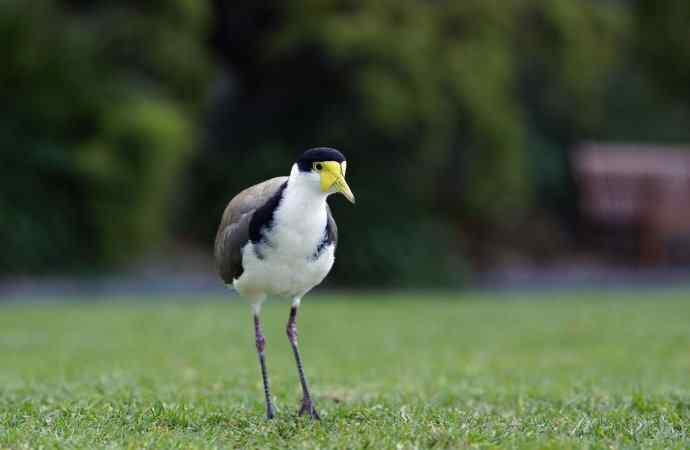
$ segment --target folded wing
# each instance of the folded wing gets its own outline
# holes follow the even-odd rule
[[[215,239],[214,253],[218,271],[223,280],[229,284],[242,275],[244,269],[242,265],[242,249],[248,242],[250,238],[250,222],[255,211],[261,207],[276,194],[283,184],[287,181],[287,177],[276,177],[246,189],[234,197],[226,208]]]

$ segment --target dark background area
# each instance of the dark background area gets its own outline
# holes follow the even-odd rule
[[[583,142],[624,143],[635,151],[653,153],[668,144],[680,154],[690,139],[690,3],[683,1],[572,1],[568,0],[480,1],[235,1],[158,0],[154,2],[49,0],[34,2],[7,0],[0,3],[0,268],[0,277],[60,275],[90,276],[175,261],[188,270],[207,270],[216,227],[225,204],[240,190],[266,178],[287,174],[298,154],[312,146],[334,146],[348,156],[348,180],[359,201],[354,209],[337,197],[330,201],[341,230],[337,264],[329,282],[331,286],[422,287],[466,286],[479,274],[502,268],[607,265],[619,268],[679,268],[690,263],[686,251],[645,253],[645,220],[594,220],[582,204],[588,182],[572,161]],[[690,227],[650,233],[659,248],[688,239]],[[682,199],[669,210],[680,211],[688,206]],[[623,181],[605,175],[612,189]]]

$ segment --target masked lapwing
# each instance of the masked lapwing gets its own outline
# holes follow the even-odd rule
[[[333,266],[337,241],[337,227],[327,203],[328,195],[341,192],[352,204],[356,200],[345,179],[346,161],[342,153],[334,149],[321,147],[308,150],[293,164],[289,177],[273,178],[246,189],[232,199],[225,210],[215,239],[215,258],[220,275],[227,285],[234,287],[239,294],[251,302],[257,350],[260,363],[268,418],[273,418],[274,414],[265,359],[265,343],[259,316],[262,302],[269,296],[285,297],[293,300],[286,329],[296,362],[303,394],[300,415],[307,414],[319,420],[304,373],[297,341],[297,313],[303,296],[323,281]]]

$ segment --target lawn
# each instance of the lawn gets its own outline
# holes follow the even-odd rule
[[[303,303],[299,325],[300,347],[322,422],[296,417],[300,393],[296,371],[284,329],[289,303],[275,301],[264,307],[268,367],[278,412],[276,420],[266,421],[249,307],[234,299],[209,298],[168,300],[132,298],[80,303],[63,301],[0,305],[0,448],[354,448],[690,448],[690,293],[665,291],[632,294],[592,292],[543,294],[377,294],[308,296]]]

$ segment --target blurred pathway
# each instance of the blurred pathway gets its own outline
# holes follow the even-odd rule
[[[90,278],[68,277],[52,277],[38,278],[28,277],[0,279],[0,300],[45,297],[79,297],[124,296],[140,295],[145,296],[159,296],[174,295],[187,296],[191,294],[208,295],[229,295],[231,291],[226,288],[214,273],[176,273],[141,276],[127,275],[115,275]]]
[[[222,284],[212,270],[199,272],[146,272],[142,275],[127,273],[90,278],[70,277],[15,277],[0,279],[0,300],[18,300],[28,298],[73,297],[77,299],[81,297],[95,298],[109,296],[177,296],[190,298],[190,294],[199,295],[232,295],[230,291]],[[617,268],[603,265],[561,265],[546,267],[515,266],[477,274],[468,288],[472,290],[541,290],[590,288],[597,289],[621,289],[690,288],[690,267],[680,268],[646,269]]]
[[[512,289],[527,290],[596,288],[609,289],[668,288],[690,288],[690,267],[641,268],[619,267],[601,264],[562,264],[539,267],[529,266],[511,266],[478,274],[475,278],[474,287],[481,289],[510,290]]]

